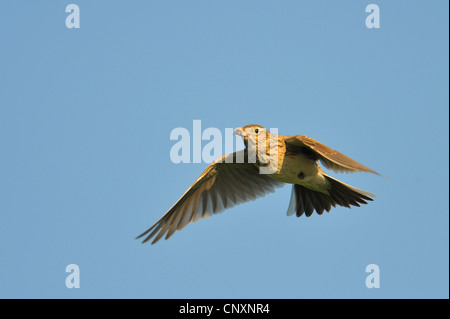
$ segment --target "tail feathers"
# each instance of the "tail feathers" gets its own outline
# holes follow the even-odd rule
[[[308,218],[315,210],[320,216],[325,211],[329,212],[331,208],[337,205],[351,208],[351,205],[360,207],[360,204],[367,204],[367,201],[373,201],[374,194],[361,190],[341,182],[327,175],[324,175],[330,187],[328,190],[329,195],[324,193],[319,192],[297,184],[293,185],[291,197],[287,215],[291,215],[295,213],[299,217],[305,214]]]

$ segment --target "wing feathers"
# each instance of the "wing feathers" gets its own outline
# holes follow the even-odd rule
[[[312,150],[318,157],[325,167],[326,167],[337,172],[358,172],[356,171],[370,172],[379,175],[378,173],[341,153],[340,153],[321,143],[309,137],[301,135],[294,136],[286,136],[285,141],[287,149],[290,149],[296,151],[302,151],[303,147],[311,151]]]
[[[213,162],[167,213],[160,218],[155,224],[137,238],[145,237],[143,244],[153,238],[152,245],[159,240],[165,235],[165,239],[171,237],[177,230],[181,230],[188,224],[221,212],[238,204],[261,197],[268,193],[273,192],[276,188],[285,185],[263,174],[260,174],[258,169],[253,163],[226,163],[222,162]]]

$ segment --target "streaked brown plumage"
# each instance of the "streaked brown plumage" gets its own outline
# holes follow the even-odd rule
[[[181,230],[188,224],[220,212],[241,203],[256,199],[274,191],[286,183],[293,184],[291,198],[287,213],[289,215],[295,214],[299,217],[304,214],[309,217],[316,211],[319,215],[337,205],[346,207],[359,206],[373,200],[375,195],[343,183],[325,174],[317,163],[319,161],[326,167],[337,172],[370,172],[378,175],[378,173],[309,137],[301,135],[291,136],[274,135],[261,126],[257,125],[247,125],[236,130],[235,134],[242,136],[246,146],[244,150],[222,156],[208,166],[200,176],[174,205],[150,228],[137,238],[145,237],[143,244],[153,238],[152,245],[165,236],[166,240],[177,230]],[[259,153],[260,141],[267,146]],[[261,173],[264,168],[273,170],[268,174]],[[255,161],[251,160],[251,154],[255,154]]]

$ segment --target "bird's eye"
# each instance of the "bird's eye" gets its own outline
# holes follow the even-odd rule
[[[255,129],[255,133],[258,133],[260,131],[257,129]]]

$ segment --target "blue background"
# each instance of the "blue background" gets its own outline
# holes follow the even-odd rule
[[[81,29],[66,29],[66,1],[2,1],[0,18],[0,298],[132,298],[398,298],[449,297],[449,82],[448,1],[376,1],[381,10],[381,29],[366,29],[366,1],[76,1],[81,13]],[[298,218],[285,216],[290,196],[290,187],[191,225],[155,246],[143,245],[133,238],[155,222],[201,173],[207,164],[173,164],[170,159],[170,132],[178,126],[192,130],[192,120],[200,119],[203,127],[232,128],[253,123],[279,129],[280,135],[306,134],[382,173],[386,178],[364,173],[331,175],[354,186],[378,194],[375,201],[358,209],[335,208],[328,215]],[[80,266],[81,289],[66,289],[66,266],[73,263]],[[366,289],[366,265],[374,263],[380,267],[380,289]]]

